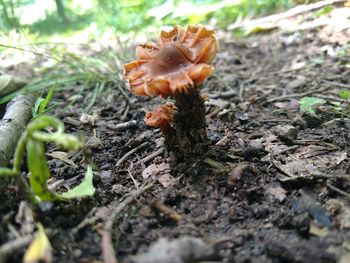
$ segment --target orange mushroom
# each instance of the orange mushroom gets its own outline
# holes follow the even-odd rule
[[[124,74],[132,93],[139,95],[154,97],[160,95],[165,98],[178,92],[185,93],[190,89],[204,82],[213,73],[213,68],[210,64],[214,58],[219,48],[218,42],[215,31],[199,24],[198,26],[188,26],[186,30],[179,26],[175,26],[170,32],[161,31],[158,41],[158,44],[151,42],[140,45],[136,48],[136,56],[138,60],[128,63],[124,65]]]
[[[144,119],[146,125],[154,127],[159,127],[164,134],[168,133],[170,131],[173,120],[173,116],[174,110],[175,107],[173,103],[169,102],[168,102],[163,105],[158,106],[155,110],[151,112],[147,112]]]

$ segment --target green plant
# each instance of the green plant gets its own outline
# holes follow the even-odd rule
[[[46,97],[45,98],[41,97],[36,100],[32,113],[33,117],[36,117],[43,114],[48,110],[47,107],[47,106],[52,99],[54,92],[57,86],[57,82],[56,81],[49,91]]]
[[[302,97],[299,103],[300,105],[300,111],[304,113],[308,114],[311,116],[316,116],[316,112],[314,108],[317,105],[321,105],[326,103],[327,102],[323,99],[315,97]]]
[[[350,91],[348,90],[342,90],[340,91],[339,92],[339,97],[347,102],[345,103],[344,103],[337,101],[331,102],[331,103],[333,106],[333,110],[339,115],[346,118],[347,120],[350,114],[349,102],[350,96]]]
[[[45,55],[31,50],[27,50],[19,47],[3,45],[0,44],[0,47],[9,48],[20,51],[31,52],[35,54],[51,60],[53,64],[47,68],[41,68],[42,76],[32,81],[21,89],[0,98],[0,104],[6,103],[18,94],[24,94],[36,92],[42,92],[54,86],[59,86],[61,91],[63,89],[67,90],[76,88],[76,83],[79,83],[79,93],[89,91],[93,86],[93,93],[88,93],[85,97],[84,104],[87,109],[91,107],[102,92],[108,88],[112,89],[117,88],[125,98],[126,90],[121,71],[122,64],[120,56],[111,51],[107,51],[97,57],[78,56],[74,53],[68,51],[64,48],[50,48]],[[45,100],[39,99],[38,104],[45,103]],[[49,91],[47,100],[50,100],[52,95]]]
[[[81,184],[65,193],[56,193],[50,190],[47,185],[47,181],[50,177],[50,174],[45,155],[45,143],[53,143],[58,147],[68,151],[75,151],[82,147],[82,145],[78,139],[72,135],[64,133],[64,126],[62,122],[53,117],[45,115],[41,115],[31,121],[22,135],[19,141],[14,155],[13,168],[0,168],[0,176],[16,176],[18,182],[22,182],[25,186],[25,189],[32,202],[37,203],[41,201],[66,200],[73,198],[78,198],[93,195],[95,190],[92,183],[92,179],[93,175],[91,167],[88,168],[85,178]],[[27,165],[30,172],[29,179],[29,186],[20,176],[22,159],[25,151],[26,151],[27,161]],[[50,133],[43,131],[45,129],[50,127],[56,130]]]

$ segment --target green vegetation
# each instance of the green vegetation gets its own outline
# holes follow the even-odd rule
[[[268,14],[282,10],[292,5],[292,0],[226,0],[222,1],[216,0],[137,0],[133,1],[121,0],[117,1],[101,0],[0,0],[0,45],[0,52],[10,50],[16,53],[30,53],[35,54],[39,61],[47,61],[47,63],[38,63],[36,70],[38,77],[28,81],[28,85],[18,90],[0,98],[0,104],[6,103],[19,93],[45,92],[57,83],[59,90],[66,89],[76,89],[73,91],[83,96],[84,100],[83,104],[86,109],[91,108],[98,97],[107,89],[118,89],[125,98],[125,85],[121,72],[122,64],[130,59],[125,47],[133,43],[142,41],[156,35],[161,26],[177,24],[183,25],[201,23],[224,28],[245,18]],[[97,54],[92,47],[87,44],[91,42],[97,42],[106,48]],[[89,55],[79,55],[76,51],[77,46],[88,50]],[[73,98],[69,103],[75,103]]]
[[[291,6],[292,0],[226,0],[222,1],[216,0],[136,0],[132,1],[122,0],[116,1],[100,0],[0,0],[0,7],[1,14],[0,29],[6,29],[17,28],[28,29],[27,33],[37,33],[43,36],[66,33],[68,35],[92,26],[96,30],[102,32],[108,28],[119,34],[134,33],[149,27],[158,27],[162,25],[180,24],[184,25],[188,24],[201,23],[210,24],[220,27],[225,27],[229,24],[231,24],[242,18],[263,15],[275,12]]]
[[[82,147],[82,145],[78,139],[72,135],[64,133],[64,128],[63,123],[55,118],[45,115],[41,115],[31,121],[22,135],[17,145],[14,157],[13,165],[13,169],[5,168],[0,168],[0,176],[15,176],[20,185],[26,193],[28,197],[33,203],[37,203],[43,201],[64,200],[74,198],[79,198],[93,195],[95,190],[92,183],[92,179],[93,175],[91,167],[88,168],[85,178],[81,184],[70,190],[62,194],[56,193],[50,190],[47,185],[47,180],[51,177],[45,155],[45,144],[52,143],[62,149],[69,151],[75,151]],[[29,181],[30,187],[20,174],[21,172],[21,163],[26,150],[27,165],[30,172]],[[56,131],[52,133],[45,132],[42,130],[50,127]]]
[[[325,104],[326,102],[325,100],[320,98],[314,97],[303,97],[300,101],[300,111],[307,114],[311,116],[316,116],[316,112],[314,108],[315,106]]]
[[[36,117],[43,114],[48,110],[47,107],[47,106],[52,99],[55,90],[57,86],[57,83],[55,83],[51,88],[48,93],[46,97],[44,98],[41,97],[36,100],[33,110],[33,117]]]
[[[350,109],[349,105],[350,95],[350,91],[346,89],[340,90],[338,94],[339,98],[329,99],[326,100],[321,98],[315,97],[305,97],[301,98],[299,102],[300,106],[300,112],[304,113],[313,118],[319,118],[320,112],[317,107],[322,105],[326,106],[322,112],[325,113],[332,113],[337,118],[332,120],[331,122],[335,121],[349,121],[350,117]],[[330,122],[326,122],[326,124],[330,123]]]

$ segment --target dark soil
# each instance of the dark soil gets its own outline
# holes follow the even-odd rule
[[[316,31],[286,35],[277,34],[256,37],[244,40],[222,40],[220,53],[215,63],[216,73],[203,87],[201,95],[206,96],[207,129],[213,153],[210,158],[172,170],[166,150],[145,163],[143,159],[162,148],[164,143],[160,132],[144,125],[143,120],[145,112],[164,102],[161,98],[152,99],[129,96],[129,106],[117,90],[109,91],[86,114],[78,102],[57,116],[65,122],[67,132],[76,134],[83,138],[90,150],[95,172],[94,184],[97,190],[93,198],[67,203],[58,203],[36,212],[36,217],[50,233],[49,238],[53,247],[55,262],[102,262],[102,252],[100,231],[112,210],[134,189],[154,179],[157,183],[116,217],[112,233],[114,249],[120,262],[131,262],[131,256],[148,250],[149,246],[163,236],[172,239],[187,236],[199,237],[213,246],[219,262],[349,262],[350,226],[349,185],[349,121],[335,110],[332,102],[339,101],[349,115],[347,102],[338,96],[338,92],[345,88],[349,89],[350,71],[348,67],[348,57],[330,56],[328,51],[338,46],[319,39]],[[84,174],[86,169],[81,152],[71,158],[80,167],[75,170],[60,160],[50,160],[51,173],[58,179],[68,179],[80,175],[71,181],[74,185]],[[14,220],[18,207],[18,199],[12,206],[6,203],[6,210],[2,209],[1,243],[14,238],[5,225],[12,224],[18,228],[22,225]],[[327,100],[326,104],[316,107],[316,116],[303,115],[299,109],[299,99],[306,96],[318,96]],[[23,250],[8,257],[7,262],[19,262],[23,254]],[[116,163],[128,152],[136,147],[140,148],[117,167]],[[73,94],[62,93],[57,96],[58,103],[65,103]],[[121,129],[115,125],[133,120],[137,122]]]

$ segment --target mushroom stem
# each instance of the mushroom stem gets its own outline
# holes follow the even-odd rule
[[[169,123],[165,123],[159,126],[159,127],[161,131],[166,138],[170,135],[168,134],[171,134],[173,129]]]
[[[208,147],[208,138],[206,129],[204,101],[197,87],[190,89],[185,95],[177,91],[173,96],[176,102],[177,111],[174,112],[173,121],[173,131],[166,136],[166,143],[168,148],[177,161],[182,161],[196,158],[199,156],[203,156]]]

